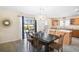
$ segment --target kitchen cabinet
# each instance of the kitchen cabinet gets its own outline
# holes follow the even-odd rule
[[[51,26],[58,26],[59,24],[59,20],[54,18],[51,18]]]
[[[74,18],[72,19],[71,20],[71,25],[79,25],[79,18]]]
[[[58,20],[52,20],[52,26],[58,26]]]
[[[72,36],[75,37],[79,37],[79,30],[73,30],[72,32]]]

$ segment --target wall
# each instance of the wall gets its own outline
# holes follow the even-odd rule
[[[70,19],[68,18],[64,19],[60,19],[59,22],[60,20],[60,27],[69,26],[70,26]]]
[[[3,43],[13,41],[20,40],[21,39],[20,34],[20,30],[21,28],[20,27],[20,23],[18,15],[17,17],[18,13],[13,11],[12,11],[5,9],[7,10],[3,9],[0,9],[0,43]],[[8,27],[3,26],[2,22],[5,18],[10,20],[11,21],[11,25]]]

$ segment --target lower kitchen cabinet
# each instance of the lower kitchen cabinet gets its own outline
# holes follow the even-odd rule
[[[73,30],[72,32],[72,36],[75,37],[79,37],[79,30]]]

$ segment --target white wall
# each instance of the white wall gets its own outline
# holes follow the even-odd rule
[[[18,14],[17,13],[13,11],[7,10],[2,9],[2,11],[0,8],[0,43],[3,43],[13,41],[20,40],[21,39],[20,34],[20,26],[19,28],[20,24],[19,17],[17,16]],[[8,27],[3,26],[2,22],[5,18],[9,19],[11,21],[11,25]]]

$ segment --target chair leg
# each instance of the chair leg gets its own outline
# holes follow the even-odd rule
[[[54,48],[49,48],[49,52],[54,52]]]
[[[63,48],[61,48],[61,52],[63,52]]]
[[[58,51],[59,52],[60,52],[59,48]]]
[[[61,48],[61,52],[63,52],[63,48]],[[60,51],[60,49],[56,49],[58,50],[59,53]]]

